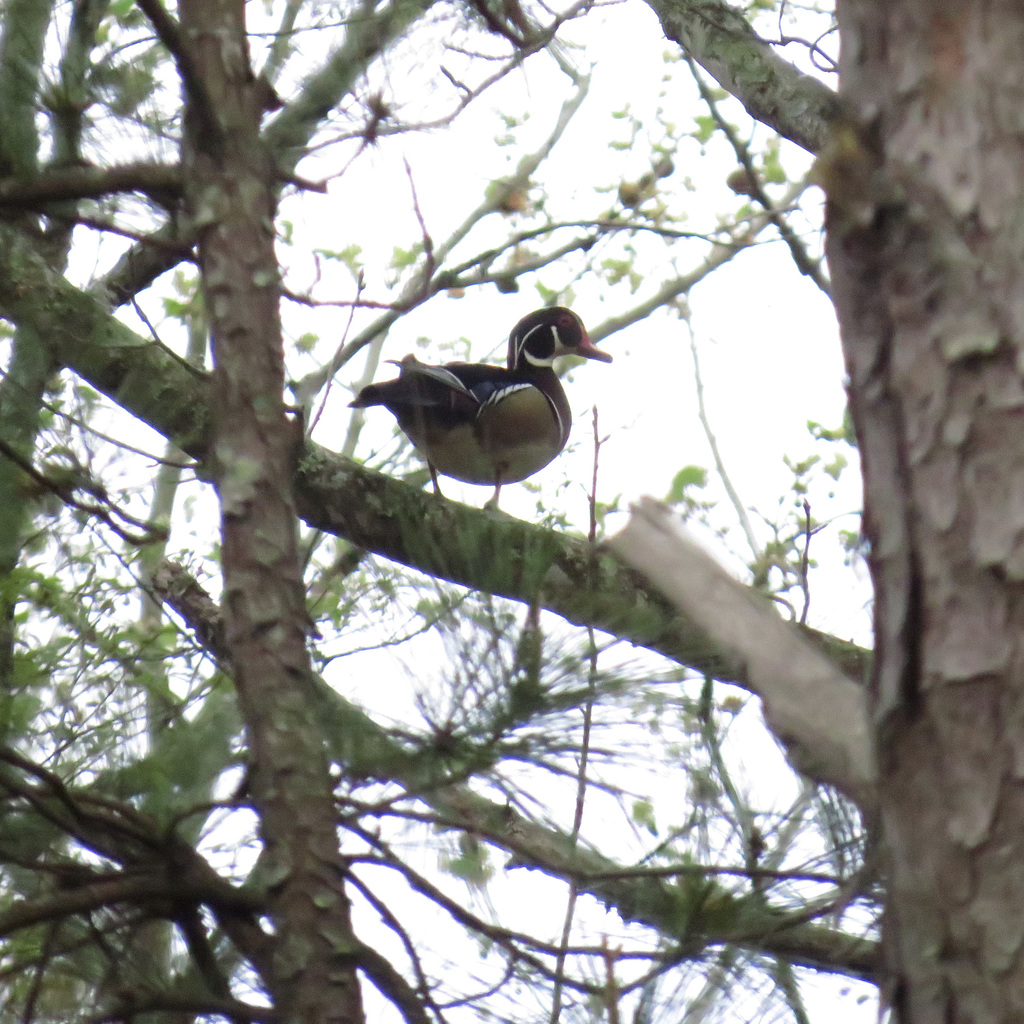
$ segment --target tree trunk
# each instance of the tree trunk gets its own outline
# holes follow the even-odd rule
[[[200,267],[214,350],[212,457],[221,507],[223,609],[228,645],[250,752],[249,789],[259,817],[269,901],[276,934],[271,956],[255,959],[281,1020],[318,1024],[357,1024],[363,1020],[356,968],[360,951],[352,932],[324,737],[311,700],[311,670],[306,644],[307,619],[290,480],[296,439],[283,405],[284,367],[279,309],[279,272],[274,247],[274,165],[258,134],[266,93],[254,77],[248,59],[244,4],[237,0],[180,0],[181,31],[186,48],[175,51],[186,92],[184,163],[190,214],[198,229]],[[166,41],[174,50],[173,25]]]
[[[891,1001],[901,1022],[1006,1022],[1024,1019],[1024,603],[1024,101],[1024,13],[1015,0],[939,4],[931,0],[840,0],[841,90],[851,121],[837,130],[821,167],[828,194],[828,248],[865,478],[865,520],[876,592],[876,648],[871,710],[879,760],[881,821],[890,867],[885,942]]]

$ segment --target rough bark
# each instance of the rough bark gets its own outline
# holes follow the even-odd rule
[[[1010,1022],[1024,1017],[1024,692],[1024,260],[1024,166],[1021,162],[1024,22],[1017,2],[988,0],[946,6],[929,0],[844,0],[838,5],[842,37],[841,92],[855,120],[839,134],[822,170],[830,190],[828,251],[850,380],[851,402],[864,466],[866,519],[876,593],[876,664],[872,690],[883,830],[891,861],[886,930],[891,997],[901,1022]]]
[[[305,642],[307,623],[290,481],[294,432],[285,412],[283,354],[279,309],[279,273],[274,250],[274,164],[259,135],[265,93],[254,77],[248,58],[244,4],[235,0],[181,0],[181,35],[188,50],[184,158],[188,210],[198,232],[200,269],[213,342],[212,429],[211,456],[221,508],[223,611],[249,752],[249,786],[260,821],[272,918],[278,935],[267,985],[282,1020],[322,1024],[363,1020],[355,962],[358,947],[352,932],[323,735],[309,702],[310,664]]]

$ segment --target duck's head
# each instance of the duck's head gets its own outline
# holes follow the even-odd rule
[[[571,355],[608,362],[612,361],[611,355],[594,347],[580,317],[569,308],[557,306],[541,308],[522,318],[515,326],[509,336],[508,367],[512,369],[526,364],[535,367],[550,367],[556,357]]]

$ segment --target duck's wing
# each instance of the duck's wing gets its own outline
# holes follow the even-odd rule
[[[351,406],[359,408],[381,404],[396,414],[401,410],[408,410],[433,408],[462,418],[473,419],[480,406],[480,402],[469,387],[454,373],[445,366],[425,364],[408,357],[400,363],[401,372],[397,378],[368,385],[362,389],[352,402]]]

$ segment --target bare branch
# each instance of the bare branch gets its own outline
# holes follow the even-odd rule
[[[704,389],[695,334],[689,315],[685,318],[690,340],[690,344],[693,362],[695,386],[698,403],[698,416],[713,456],[716,469],[743,530],[754,559],[761,558],[761,550],[746,508],[733,484],[718,446],[717,439],[708,418],[704,398]]]
[[[677,528],[670,510],[648,498],[635,508],[629,524],[609,545],[619,556],[649,577],[659,590],[731,654],[747,686],[761,696],[768,725],[786,748],[797,769],[834,785],[864,808],[874,806],[876,773],[869,739],[865,692],[782,621],[774,611],[734,579]]]

